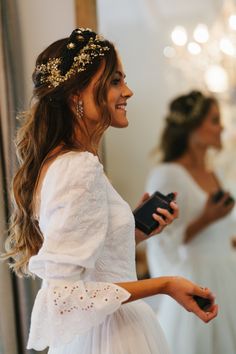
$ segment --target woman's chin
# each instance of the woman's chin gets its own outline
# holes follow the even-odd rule
[[[111,122],[111,126],[115,128],[124,128],[128,126],[129,124],[129,122],[126,118],[118,121],[113,121]]]

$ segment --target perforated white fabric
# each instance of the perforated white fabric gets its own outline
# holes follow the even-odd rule
[[[29,264],[30,271],[43,279],[43,286],[37,296],[32,313],[31,326],[28,347],[41,350],[47,346],[58,346],[71,340],[75,335],[79,335],[102,322],[107,316],[117,310],[131,294],[113,283],[136,279],[135,259],[134,221],[130,208],[115,191],[104,174],[102,166],[95,156],[87,152],[81,153],[71,152],[58,157],[49,168],[42,185],[40,201],[39,224],[44,236],[44,243],[38,254],[31,258]]]

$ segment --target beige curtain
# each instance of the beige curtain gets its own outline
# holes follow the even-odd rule
[[[14,305],[14,301],[12,289],[12,280],[8,269],[6,264],[0,263],[0,306],[1,310],[0,321],[0,354],[5,354],[9,353],[16,354],[18,353],[17,348],[16,325],[15,322]],[[5,204],[3,190],[3,176],[2,169],[0,169],[0,227],[0,235],[4,235],[6,229],[6,225],[5,221],[6,219]],[[0,239],[0,249],[3,249],[3,242],[4,240],[2,236]]]
[[[7,218],[9,209],[9,202],[7,190],[7,181],[9,181],[11,173],[9,167],[8,169],[10,158],[10,149],[8,140],[11,135],[11,124],[8,124],[8,111],[9,107],[12,107],[12,96],[7,96],[8,86],[6,79],[6,67],[3,65],[6,59],[3,41],[4,32],[3,23],[3,12],[4,4],[1,2],[0,12],[1,10],[1,26],[0,49],[0,116],[0,172],[0,236],[0,250],[3,250],[3,245],[6,234]],[[6,354],[8,353],[17,354],[18,352],[15,315],[15,306],[13,292],[13,280],[6,264],[0,263],[0,306],[1,310],[0,323],[0,354]]]
[[[0,76],[0,189],[0,249],[2,252],[6,234],[7,222],[10,212],[10,202],[9,191],[10,183],[16,167],[16,159],[14,146],[13,142],[16,128],[16,115],[18,111],[23,109],[24,104],[23,69],[21,52],[20,33],[20,28],[18,22],[17,7],[16,0],[1,0],[0,3]],[[0,263],[0,307],[1,311],[0,320],[0,354],[14,354],[35,353],[35,351],[25,351],[26,343],[29,329],[30,315],[34,298],[39,286],[38,282],[27,279],[18,279],[10,272],[6,264]]]

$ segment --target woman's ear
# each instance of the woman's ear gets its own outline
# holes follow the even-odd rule
[[[80,94],[78,93],[79,94],[75,94],[71,95],[69,99],[71,104],[74,106],[78,104],[78,102],[80,99]]]

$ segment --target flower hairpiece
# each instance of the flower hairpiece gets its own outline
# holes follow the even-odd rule
[[[200,96],[196,101],[193,100],[190,102],[192,106],[192,110],[191,110],[190,114],[185,114],[182,112],[174,111],[170,112],[170,114],[166,118],[168,122],[174,123],[178,125],[180,125],[192,122],[198,119],[202,111],[203,105],[205,101],[205,100],[204,96]]]
[[[102,43],[105,39],[101,36],[96,34],[89,29],[80,28],[73,31],[67,44],[62,57],[50,58],[47,63],[36,66],[36,72],[39,76],[39,80],[40,84],[48,84],[48,88],[56,87],[69,79],[77,73],[81,72],[86,70],[87,66],[92,63],[96,57],[100,56],[104,56],[105,52],[110,50],[110,48]],[[63,65],[65,61],[67,67],[68,65],[66,61],[71,59],[72,63],[69,62],[69,66],[68,70],[63,70]],[[84,46],[80,47],[84,44]]]

